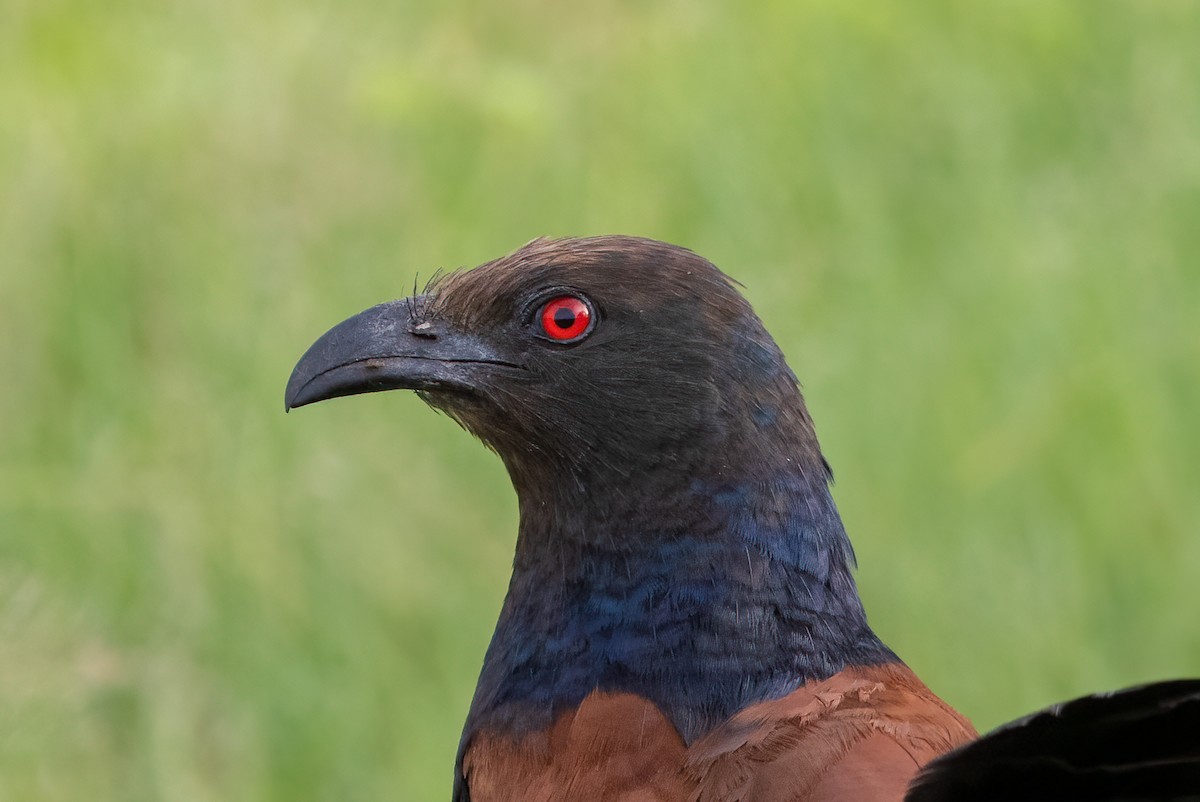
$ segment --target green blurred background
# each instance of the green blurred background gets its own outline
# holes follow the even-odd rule
[[[1190,0],[956,2],[508,2],[4,0],[0,19],[0,800],[447,800],[456,739],[507,577],[516,507],[499,461],[410,395],[379,394],[282,414],[282,389],[294,361],[326,327],[370,304],[407,293],[417,273],[479,263],[541,235],[623,232],[689,245],[739,279],[801,376],[839,483],[836,492],[861,559],[860,586],[876,629],[934,688],[985,728],[1069,695],[1200,670],[1200,6]]]

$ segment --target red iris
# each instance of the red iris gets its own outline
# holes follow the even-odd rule
[[[591,317],[591,310],[585,302],[575,296],[561,296],[548,301],[540,313],[541,326],[546,335],[552,339],[560,341],[574,340],[582,335],[587,330]]]

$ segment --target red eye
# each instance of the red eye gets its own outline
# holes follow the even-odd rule
[[[582,299],[572,296],[559,296],[547,302],[540,313],[540,321],[544,333],[553,340],[568,341],[579,338],[587,331],[591,318],[591,310]]]

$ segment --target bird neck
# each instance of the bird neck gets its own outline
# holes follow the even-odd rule
[[[484,665],[465,736],[481,728],[519,735],[541,728],[596,689],[637,693],[659,706],[689,743],[747,704],[784,695],[808,681],[827,678],[848,665],[872,665],[897,660],[868,627],[852,575],[853,553],[828,488],[825,466],[817,459],[799,460],[704,480],[691,478],[684,487],[655,487],[653,493],[618,493],[521,496],[522,517],[512,580]]]

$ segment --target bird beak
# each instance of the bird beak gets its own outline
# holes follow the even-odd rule
[[[491,345],[474,336],[456,331],[438,318],[412,313],[424,307],[425,296],[379,304],[336,325],[317,340],[297,363],[288,382],[285,395],[285,411],[335,397],[397,389],[430,391],[442,389],[474,390],[478,386],[481,365],[521,368],[502,358]]]

